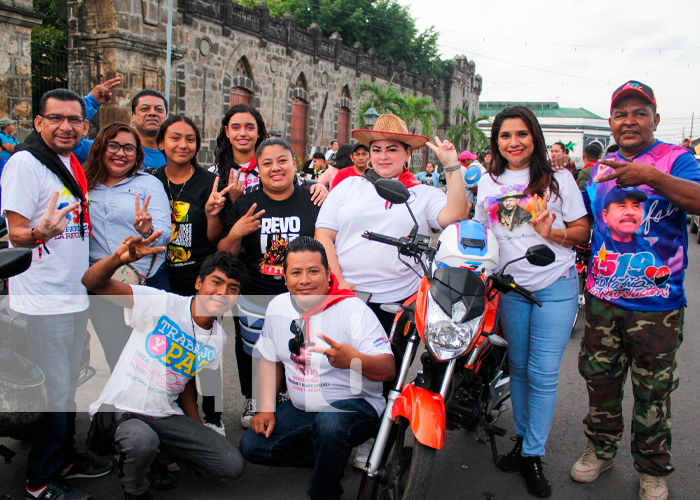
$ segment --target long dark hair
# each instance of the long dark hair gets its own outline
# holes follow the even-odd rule
[[[184,122],[192,127],[195,133],[196,139],[196,149],[195,154],[190,161],[191,165],[196,168],[199,166],[197,159],[197,154],[199,153],[201,146],[201,135],[199,130],[195,123],[188,117],[180,114],[171,114],[162,124],[155,142],[159,145],[163,142],[167,130],[173,123]]]
[[[550,190],[551,195],[559,196],[559,183],[554,177],[555,171],[551,165],[542,131],[537,118],[531,110],[523,106],[514,106],[506,108],[497,114],[492,125],[490,143],[492,154],[492,160],[488,172],[492,179],[496,182],[496,177],[502,176],[509,164],[501,153],[498,144],[498,138],[503,122],[507,119],[519,118],[523,120],[533,138],[534,151],[530,163],[530,175],[529,184],[524,194],[544,196],[546,189]]]
[[[131,177],[139,170],[144,158],[144,153],[141,144],[140,138],[135,130],[126,124],[118,122],[106,126],[99,132],[91,148],[87,159],[83,166],[88,185],[88,190],[92,189],[98,185],[104,183],[109,178],[109,172],[103,161],[105,151],[107,150],[107,143],[116,137],[118,133],[123,131],[131,133],[134,139],[137,150],[133,167],[127,172],[127,177]]]
[[[349,144],[345,144],[341,146],[336,154],[335,161],[335,168],[342,169],[353,165],[353,161],[350,156],[353,151],[353,146]]]
[[[215,161],[218,166],[218,173],[221,180],[224,185],[228,185],[229,174],[234,162],[233,149],[230,141],[226,133],[227,128],[231,119],[235,114],[242,113],[248,113],[252,115],[256,122],[258,130],[258,136],[255,146],[256,150],[263,141],[269,137],[263,118],[256,108],[248,104],[239,103],[229,109],[222,119],[220,131],[216,144],[215,155]]]

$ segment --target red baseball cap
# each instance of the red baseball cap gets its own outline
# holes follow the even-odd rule
[[[616,102],[617,102],[624,97],[631,95],[635,95],[644,99],[656,107],[657,105],[653,90],[648,86],[637,81],[630,80],[615,90],[612,95],[611,104],[611,112]]]

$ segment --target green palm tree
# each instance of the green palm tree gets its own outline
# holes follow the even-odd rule
[[[416,126],[417,122],[422,123],[422,134],[431,138],[433,131],[433,121],[436,129],[442,121],[442,114],[434,107],[432,98],[428,97],[419,97],[407,96],[405,99],[405,107],[400,116],[406,123],[412,133],[416,133]]]
[[[371,81],[364,81],[359,83],[356,87],[354,91],[356,98],[361,98],[365,92],[371,93],[369,100],[363,102],[358,108],[357,117],[359,128],[365,128],[364,114],[370,107],[374,107],[379,114],[391,113],[401,116],[406,107],[406,101],[400,94],[399,90],[393,86],[393,77],[384,88]]]
[[[462,117],[463,123],[452,125],[448,131],[448,138],[457,148],[470,150],[473,144],[477,148],[479,152],[487,146],[489,141],[485,134],[478,126],[479,121],[488,120],[488,117],[483,115],[477,117],[471,118],[468,110],[457,107],[453,112],[455,117]],[[462,139],[466,140],[466,148],[462,148]]]

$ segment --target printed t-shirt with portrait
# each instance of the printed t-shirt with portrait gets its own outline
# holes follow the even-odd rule
[[[301,347],[299,357],[289,351],[289,340],[295,337],[290,328],[293,321],[301,318],[300,314],[293,304],[289,292],[273,298],[267,310],[263,330],[255,348],[266,360],[283,363],[289,396],[295,407],[301,410],[315,412],[327,410],[330,404],[347,399],[364,399],[372,405],[379,416],[387,405],[382,393],[382,383],[371,381],[352,370],[336,368],[330,365],[326,356]],[[308,345],[328,347],[318,336],[319,332],[339,343],[347,343],[362,353],[368,355],[392,354],[390,344],[382,327],[375,315],[360,299],[352,297],[340,301],[317,315],[311,317],[308,326]]]
[[[84,237],[80,231],[80,208],[65,215],[69,222],[63,233],[49,240],[46,244],[48,251],[42,251],[40,258],[39,247],[32,248],[32,264],[28,270],[16,276],[9,278],[10,308],[17,312],[30,315],[49,315],[75,313],[86,310],[89,304],[86,290],[80,281],[89,264],[89,231],[87,222],[83,223]],[[2,173],[2,216],[7,218],[7,211],[14,212],[28,219],[30,228],[34,228],[46,211],[51,197],[55,191],[59,192],[56,209],[61,209],[78,201],[59,179],[57,175],[52,172],[28,151],[21,151],[12,155],[6,164]],[[70,157],[58,156],[71,173]]]
[[[365,230],[397,238],[408,235],[413,227],[413,221],[406,207],[401,204],[392,204],[378,196],[372,182],[360,176],[346,179],[331,192],[322,205],[315,227],[336,231],[335,248],[343,276],[346,281],[355,285],[358,291],[372,294],[371,303],[387,303],[404,299],[417,291],[423,273],[420,265],[409,259],[404,259],[411,265],[411,270],[400,261],[394,248],[362,237]],[[445,193],[430,186],[419,184],[408,188],[410,195],[408,202],[419,224],[418,234],[429,235],[429,229],[441,229],[437,218],[446,205],[447,197]]]
[[[205,206],[217,176],[201,168],[195,167],[192,176],[183,184],[168,183],[164,167],[156,171],[155,176],[162,182],[170,200],[172,209],[172,238],[167,247],[166,261],[168,266],[172,290],[177,293],[188,295],[193,294],[194,285],[201,266],[206,257],[216,252],[216,246],[212,244],[207,237],[207,219],[205,213]]]
[[[287,291],[284,279],[282,266],[285,250],[288,242],[301,236],[314,237],[315,224],[320,208],[312,203],[309,187],[305,186],[295,186],[291,197],[281,201],[273,200],[266,195],[263,189],[259,189],[238,198],[226,213],[224,220],[224,236],[228,234],[236,222],[247,213],[253,204],[257,204],[255,213],[265,209],[265,214],[260,218],[261,226],[258,230],[242,238],[241,249],[239,256],[249,270],[249,282],[243,293],[257,304],[263,299],[256,300],[251,296],[276,295]]]
[[[155,417],[164,417],[184,414],[176,400],[190,379],[203,369],[218,369],[227,337],[219,321],[215,320],[211,330],[206,330],[193,323],[191,312],[192,297],[185,297],[149,287],[132,285],[134,304],[133,309],[125,309],[125,322],[134,329],[108,381],[97,400],[90,407],[89,411],[92,416],[102,404],[114,405],[119,410],[149,415]]]
[[[617,188],[615,180],[599,183],[594,180],[596,176],[610,173],[612,169],[598,163],[593,168],[583,194],[590,216],[594,218],[589,275],[585,288],[594,296],[628,310],[645,311],[664,311],[678,309],[686,304],[683,283],[687,260],[688,240],[686,222],[686,213],[673,205],[657,191],[646,185],[622,189]],[[629,161],[616,152],[605,158],[620,162],[627,161],[652,165],[663,172],[690,181],[700,183],[700,169],[693,155],[685,148],[657,141]],[[624,194],[629,196],[612,205],[611,200],[620,198]],[[623,202],[627,208],[622,210]]]
[[[494,181],[489,174],[482,177],[478,184],[478,196],[474,218],[493,231],[499,246],[499,269],[510,261],[524,256],[528,248],[543,243],[553,250],[556,258],[555,262],[545,267],[536,267],[524,260],[509,265],[508,273],[512,275],[517,283],[530,291],[537,291],[548,287],[561,277],[575,264],[575,254],[571,247],[559,245],[540,236],[532,227],[531,220],[535,213],[535,197],[524,194],[530,179],[530,168],[520,170],[507,170]],[[565,223],[573,222],[587,215],[581,194],[573,177],[568,171],[560,171],[553,174],[559,185],[559,196],[551,194],[547,206],[550,216],[554,213],[556,217],[552,229],[566,229]]]

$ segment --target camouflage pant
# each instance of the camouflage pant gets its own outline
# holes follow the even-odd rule
[[[585,433],[594,444],[599,459],[610,459],[615,457],[624,428],[622,413],[623,392],[629,366],[631,371],[634,400],[631,447],[635,469],[653,475],[668,475],[674,470],[671,464],[671,392],[678,387],[679,378],[675,355],[683,339],[684,308],[660,312],[631,311],[598,299],[586,292],[585,329],[579,356],[579,371],[586,381],[589,398],[589,413],[583,421]]]

